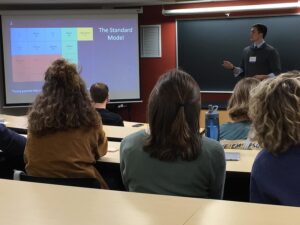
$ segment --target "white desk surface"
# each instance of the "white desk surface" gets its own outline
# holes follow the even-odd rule
[[[40,184],[18,181],[0,180],[0,191],[1,195],[0,208],[0,225],[96,225],[98,224],[109,225],[182,225],[195,213],[199,207],[199,201],[195,199],[180,198],[156,195],[151,195],[112,191],[61,186],[45,184]]]
[[[103,129],[107,137],[113,138],[122,139],[131,134],[144,129],[148,126],[146,125],[145,125],[138,127],[127,127],[113,126],[103,125]]]
[[[225,149],[225,152],[239,152],[240,154],[240,160],[238,161],[226,161],[226,171],[229,172],[241,172],[250,173],[252,168],[253,163],[259,151],[255,150],[239,150]],[[108,144],[108,153],[104,156],[99,159],[100,162],[116,163],[120,163],[120,155],[119,151],[120,147],[120,142],[111,142],[111,140]]]
[[[244,172],[248,173],[252,171],[251,170],[253,163],[258,151],[254,150],[249,151],[247,150],[225,150],[228,151],[236,151],[240,152],[241,156],[240,161],[227,161],[227,171],[238,172]],[[133,127],[131,126],[138,123],[132,122],[126,122],[124,123],[125,127],[111,126],[104,125],[103,127],[107,137],[119,138],[122,139],[127,136],[142,129],[148,129],[148,125],[144,124],[139,127]],[[27,120],[26,116],[12,116],[8,115],[0,114],[0,118],[4,119],[7,127],[19,128],[23,129],[27,129]],[[100,161],[114,163],[120,163],[119,152],[117,149],[119,149],[120,143],[114,142],[109,142],[110,148],[108,154],[100,159]]]
[[[124,121],[124,127],[114,126],[110,126],[104,125],[103,128],[105,132],[107,137],[114,138],[122,139],[127,136],[138,131],[143,129],[147,129],[148,125],[144,123],[141,123]],[[15,128],[22,129],[26,130],[28,126],[27,125],[27,117],[25,116],[14,116],[2,114],[0,114],[0,119],[4,119],[4,123],[7,127],[11,128]],[[136,127],[131,127],[136,124],[142,124],[142,126]]]
[[[226,201],[213,201],[205,200],[208,202],[199,204],[199,210],[183,225],[294,225],[299,224],[300,214],[300,207],[295,207],[279,206],[262,204],[246,203]]]
[[[111,138],[122,139],[127,136],[140,130],[148,129],[149,125],[146,123],[142,123],[134,122],[124,121],[124,127],[103,125],[104,132],[105,132],[107,137]],[[0,119],[4,119],[4,123],[7,127],[20,129],[27,130],[28,125],[26,116],[14,116],[2,114],[0,114]],[[132,127],[137,124],[141,124],[141,126],[136,127]],[[201,127],[200,132],[204,132],[204,131],[203,127],[202,129]]]
[[[2,114],[0,114],[0,119],[4,119],[4,124],[8,127],[12,128],[27,129],[27,117],[25,116],[14,116]]]
[[[225,152],[239,152],[240,154],[240,160],[238,161],[226,161],[226,171],[229,172],[241,172],[250,173],[252,169],[252,166],[256,157],[259,152],[259,150],[241,150],[229,149],[225,149]]]
[[[17,181],[5,180],[0,180],[0,190],[1,194],[0,209],[0,224],[7,225],[87,225],[103,224],[108,225],[242,225],[294,225],[299,224],[300,218],[300,208],[224,201],[155,195],[112,191],[41,184]]]
[[[227,171],[250,172],[252,167],[253,162],[258,152],[254,150],[250,151],[244,150],[232,150],[240,152],[241,156],[241,161],[227,161]],[[103,127],[107,137],[119,138],[122,139],[127,136],[142,129],[147,129],[149,125],[145,124],[139,127],[133,127],[131,126],[138,123],[133,122],[129,122],[125,121],[125,127],[111,126],[104,125]],[[23,129],[27,129],[27,120],[26,116],[12,116],[8,115],[0,114],[0,118],[4,119],[7,127],[19,128]],[[119,151],[115,151],[111,152],[108,152],[108,154],[100,159],[100,161],[110,162],[115,163],[120,163],[119,155]],[[119,143],[110,143],[110,146],[115,145],[114,149],[117,148],[119,149]]]
[[[122,143],[118,142],[114,142],[110,141],[108,143],[108,151],[106,155],[101,157],[98,161],[103,162],[111,163],[115,163],[119,164],[120,162],[120,144]]]

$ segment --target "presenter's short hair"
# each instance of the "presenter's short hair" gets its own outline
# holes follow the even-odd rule
[[[249,116],[248,115],[249,107],[250,91],[257,86],[260,82],[258,79],[254,78],[249,78],[249,77],[241,80],[237,83],[229,100],[228,107],[227,109],[230,117],[233,120],[250,120]]]
[[[268,27],[262,24],[254,24],[252,27],[257,29],[258,32],[263,34],[263,38],[265,38],[267,33],[268,28],[266,28]]]
[[[254,133],[259,144],[261,146],[265,148],[273,154],[281,153],[285,151],[290,147],[294,145],[300,144],[300,72],[293,71],[282,74],[274,78],[267,79],[263,81],[255,88],[251,94],[250,103],[250,110],[249,115],[252,121],[255,131]]]
[[[98,103],[103,103],[108,97],[109,89],[107,85],[103,83],[96,83],[92,85],[90,89],[90,94],[93,101],[93,102]]]

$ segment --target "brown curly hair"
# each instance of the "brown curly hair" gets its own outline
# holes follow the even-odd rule
[[[77,65],[68,63],[65,59],[58,59],[52,63],[45,73],[45,82],[42,89],[42,93],[37,96],[33,105],[28,114],[28,131],[36,135],[44,135],[58,131],[76,128],[97,128],[102,125],[100,117],[93,107],[84,82],[81,78],[75,66]]]
[[[285,151],[293,145],[296,145],[300,143],[300,72],[293,71],[281,75],[273,79],[268,79],[264,81],[256,88],[255,88],[251,94],[250,103],[250,110],[249,115],[252,120],[255,131],[255,137],[260,145],[274,154],[281,153]]]
[[[230,117],[233,121],[237,121],[250,120],[248,115],[249,107],[250,91],[257,86],[260,82],[258,79],[252,78],[244,78],[237,83],[229,100],[227,109]]]

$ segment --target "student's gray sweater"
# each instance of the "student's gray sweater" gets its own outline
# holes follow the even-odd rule
[[[279,74],[281,70],[281,66],[279,54],[277,50],[273,47],[265,43],[259,48],[254,48],[254,46],[250,46],[246,47],[243,51],[241,66],[244,72],[239,75],[249,77],[256,75],[267,75],[271,73],[277,75]]]

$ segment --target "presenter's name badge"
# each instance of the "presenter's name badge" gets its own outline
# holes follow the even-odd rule
[[[249,58],[249,62],[251,63],[255,63],[256,61],[256,56],[252,56],[250,57]]]

